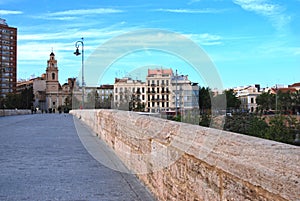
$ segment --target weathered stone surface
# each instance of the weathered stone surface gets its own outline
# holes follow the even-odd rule
[[[132,171],[138,173],[138,176],[160,200],[245,200],[257,201],[286,200],[300,200],[300,148],[298,147],[238,134],[224,131],[176,122],[169,121],[147,116],[143,116],[130,112],[110,110],[76,110],[70,112],[79,117],[85,122],[110,146],[114,149],[117,154]]]
[[[0,116],[7,116],[18,115],[22,115],[31,114],[31,110],[26,110],[10,109],[4,109],[6,110],[0,109]]]

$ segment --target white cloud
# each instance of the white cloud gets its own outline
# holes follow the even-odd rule
[[[87,15],[104,14],[109,14],[125,12],[124,10],[108,8],[98,8],[94,9],[87,9],[69,10],[57,12],[51,13],[46,14],[49,16],[55,17],[60,16],[73,16]]]
[[[98,8],[94,9],[86,9],[68,10],[56,12],[52,12],[42,15],[36,16],[32,16],[32,18],[40,19],[53,20],[68,21],[72,21],[77,20],[82,18],[82,16],[89,16],[105,14],[112,14],[126,12],[125,10],[116,9],[108,8]]]
[[[155,9],[154,11],[162,12],[177,13],[183,13],[194,14],[198,14],[215,13],[220,13],[226,11],[223,9],[215,9],[207,8],[205,9]]]
[[[205,33],[201,34],[188,34],[184,36],[186,36],[197,43],[201,45],[207,46],[218,45],[222,44],[222,37],[218,35],[211,34]]]
[[[271,3],[269,1],[265,0],[233,0],[234,3],[238,5],[245,10],[248,11],[254,12],[260,15],[267,17],[277,29],[281,29],[282,28],[287,24],[288,24],[291,18],[291,17],[285,14],[284,12],[284,8],[281,6],[277,4]]]
[[[22,14],[23,12],[22,11],[18,11],[6,10],[0,10],[0,15],[13,15]]]

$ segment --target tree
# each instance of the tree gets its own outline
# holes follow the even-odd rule
[[[278,106],[279,113],[286,112],[290,111],[292,107],[292,100],[290,91],[286,92],[279,91],[277,94],[277,98]]]
[[[297,113],[300,113],[300,90],[297,91],[293,93],[291,93],[291,101],[292,103],[291,102],[293,112],[295,113],[299,112]]]
[[[211,108],[211,100],[210,96],[211,92],[209,88],[208,87],[204,88],[206,87],[203,87],[199,88],[199,104],[200,112],[201,114],[205,113],[209,113],[209,112]]]
[[[11,109],[20,108],[21,102],[21,98],[20,94],[8,93],[10,94],[7,94],[4,100],[4,107],[7,109]]]
[[[271,109],[275,109],[276,95],[272,94],[271,95],[269,90],[268,92],[264,92],[258,96],[257,95],[256,101],[258,105],[259,111],[262,113]]]
[[[226,98],[227,108],[230,109],[239,109],[240,105],[241,105],[241,101],[239,99],[236,95],[236,93],[232,90],[234,89],[229,89],[231,90],[226,90],[225,92]]]

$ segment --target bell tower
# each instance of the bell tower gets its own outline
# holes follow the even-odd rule
[[[60,98],[61,100],[61,96],[60,85],[58,79],[58,73],[57,60],[55,59],[55,55],[52,50],[51,54],[50,52],[50,57],[48,61],[47,60],[46,77],[46,103],[48,108],[57,109],[59,105],[61,105],[62,104]]]
[[[59,89],[58,73],[57,60],[55,59],[55,55],[52,50],[50,57],[48,61],[47,60],[46,77],[46,93],[57,93]]]

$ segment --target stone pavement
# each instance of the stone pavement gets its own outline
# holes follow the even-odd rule
[[[122,173],[108,168],[101,164],[90,155],[82,144],[77,134],[72,115],[66,114],[35,114],[33,115],[28,115],[4,117],[0,117],[0,200],[28,200],[32,201],[37,200],[68,200],[72,201],[87,200],[103,201],[110,200],[112,201],[117,200],[131,201],[138,200],[155,200],[149,192],[138,180],[134,175]],[[116,160],[116,157],[111,155],[113,153],[104,145],[98,153],[98,157],[109,158],[112,160]],[[89,131],[83,125],[77,123],[76,127],[82,127],[79,129]],[[119,165],[120,161],[114,161]]]

